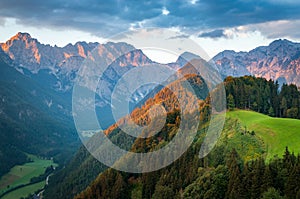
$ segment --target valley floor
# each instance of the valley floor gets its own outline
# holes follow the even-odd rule
[[[46,183],[46,179],[41,179],[41,181],[34,183],[30,180],[35,177],[38,177],[44,174],[47,168],[51,166],[55,167],[58,165],[51,160],[45,159],[32,155],[28,155],[28,158],[32,161],[22,165],[18,165],[12,168],[8,173],[1,177],[0,182],[0,198],[6,199],[11,198],[17,198],[26,197],[30,194],[32,194],[36,191],[43,189]]]

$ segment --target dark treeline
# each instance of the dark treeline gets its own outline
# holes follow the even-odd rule
[[[0,144],[0,160],[2,160],[2,162],[0,164],[0,176],[2,176],[6,173],[14,166],[17,164],[23,164],[28,161],[28,159],[26,155],[13,146],[8,143],[3,143],[5,144]],[[5,155],[7,154],[11,155],[9,156]]]
[[[300,155],[296,156],[292,154],[286,149],[283,158],[276,158],[272,160],[267,164],[263,158],[244,163],[234,148],[227,158],[225,165],[220,165],[216,168],[204,169],[200,172],[201,174],[196,181],[187,187],[184,194],[185,198],[234,198],[238,199],[245,198],[249,199],[251,198],[255,199],[260,198],[268,199],[286,198],[291,199],[300,198]]]
[[[228,109],[238,108],[241,109],[248,109],[272,116],[277,117],[300,118],[300,93],[298,90],[296,85],[290,84],[292,85],[283,84],[281,88],[279,88],[279,84],[271,80],[267,81],[266,79],[262,78],[257,78],[250,76],[246,76],[237,78],[229,77],[225,78],[225,83],[227,98]]]
[[[77,196],[77,198],[151,198],[159,199],[188,198],[193,199],[197,198],[236,199],[255,199],[259,198],[268,199],[300,199],[300,155],[296,156],[287,150],[282,158],[275,158],[268,163],[263,159],[259,159],[244,163],[234,148],[224,159],[224,164],[211,165],[211,164],[205,165],[205,160],[199,160],[198,157],[192,155],[193,151],[189,151],[171,166],[155,172],[140,174],[132,174],[120,172],[112,169],[107,170],[96,179],[84,192]],[[217,156],[209,156],[210,160]]]

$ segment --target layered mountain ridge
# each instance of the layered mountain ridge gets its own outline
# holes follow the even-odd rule
[[[138,50],[131,45],[126,43],[115,43],[109,42],[105,44],[100,44],[96,42],[78,42],[74,44],[69,44],[63,47],[53,46],[42,44],[36,39],[31,37],[29,33],[23,33],[19,32],[4,43],[0,44],[1,49],[11,58],[13,64],[19,71],[28,70],[32,73],[38,73],[42,70],[48,70],[57,77],[56,89],[65,91],[71,88],[74,74],[80,67],[85,58],[93,58],[92,53],[93,49],[97,48],[98,55],[104,60],[101,64],[108,64],[126,52]],[[232,76],[236,77],[246,75],[252,75],[269,79],[277,80],[281,83],[292,83],[300,85],[300,43],[295,43],[285,39],[280,39],[274,41],[267,46],[260,46],[248,52],[237,52],[230,50],[226,50],[217,54],[211,60],[217,67],[223,77]],[[127,63],[119,63],[120,68],[127,65],[137,66],[141,64],[142,59],[148,63],[155,63],[148,58],[141,58],[145,55],[140,50],[139,53],[131,53],[128,57]],[[200,57],[189,53],[183,53],[176,62],[167,65],[173,68],[178,69],[187,62],[185,61]]]
[[[231,76],[237,77],[247,75],[253,75],[257,77],[262,77],[267,79],[271,79],[277,81],[281,84],[284,83],[300,85],[300,43],[295,43],[285,39],[280,39],[274,41],[267,46],[261,46],[254,49],[248,52],[237,52],[228,50],[221,52],[215,56],[212,60],[216,65],[224,77]]]

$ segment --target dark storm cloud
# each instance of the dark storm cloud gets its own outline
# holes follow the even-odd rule
[[[226,37],[225,33],[224,35],[224,30],[222,29],[217,29],[209,32],[205,32],[201,33],[198,37],[204,37],[215,38]]]
[[[43,27],[63,29],[77,29],[104,36],[127,30],[130,26],[139,27],[141,23],[145,26],[164,27],[178,27],[188,33],[195,32],[204,31],[208,29],[221,29],[227,27],[232,27],[244,25],[279,20],[283,20],[300,19],[300,14],[299,10],[300,4],[296,1],[288,1],[285,4],[283,0],[259,0],[255,1],[245,0],[201,0],[193,4],[188,1],[176,1],[172,0],[158,1],[125,1],[119,0],[107,1],[89,0],[85,1],[81,0],[75,0],[71,1],[63,0],[53,0],[49,1],[33,0],[22,1],[14,0],[2,0],[0,3],[0,18],[7,17],[16,18],[18,23],[39,27]],[[167,15],[162,15],[162,8],[166,8],[170,13]]]

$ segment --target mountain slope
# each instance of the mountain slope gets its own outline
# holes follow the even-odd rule
[[[225,195],[236,194],[242,194],[237,198],[249,198],[251,194],[257,198],[266,191],[270,187],[275,187],[283,193],[289,194],[292,199],[300,189],[299,185],[290,185],[291,179],[299,180],[299,176],[285,172],[285,169],[290,169],[298,173],[300,156],[296,157],[286,150],[285,154],[282,156],[285,146],[283,144],[287,144],[293,148],[293,144],[286,142],[278,147],[281,149],[273,160],[269,160],[267,165],[261,157],[275,155],[274,151],[266,146],[266,143],[273,143],[273,147],[279,142],[273,140],[269,140],[270,136],[263,137],[262,134],[270,134],[277,139],[290,139],[291,136],[298,138],[300,120],[271,118],[261,114],[250,111],[234,111],[228,113],[222,135],[211,153],[205,159],[199,159],[198,155],[199,151],[199,146],[203,140],[203,129],[200,128],[198,136],[195,142],[182,157],[181,157],[169,166],[158,171],[149,173],[135,174],[120,172],[113,169],[108,169],[102,173],[80,194],[74,197],[78,199],[91,198],[198,198],[225,198]],[[259,128],[259,131],[251,132],[245,130],[243,125],[247,122],[250,126],[255,124],[261,119],[260,125],[268,125],[272,120],[276,121],[268,128]],[[290,124],[292,122],[295,126],[288,135],[287,133],[279,130],[275,136],[269,131],[275,130],[282,125]],[[231,193],[227,191],[232,189],[230,184],[232,180],[239,182],[234,185],[240,191],[237,193]],[[290,186],[296,187],[291,192],[286,188]],[[296,154],[300,152],[298,145],[297,149],[293,150]],[[140,150],[149,145],[139,145]],[[279,124],[275,124],[278,120],[282,120]],[[249,122],[244,118],[253,120]],[[257,185],[257,189],[253,188]],[[242,118],[242,120],[236,118]]]
[[[294,43],[290,41],[286,40],[275,40],[267,46],[258,47],[248,52],[242,52],[228,51],[228,50],[221,52],[211,59],[216,65],[219,69],[221,74],[225,77],[230,76],[239,77],[237,76],[252,75],[259,77],[263,77],[267,79],[278,80],[280,84],[285,83],[293,83],[299,86],[300,84],[300,43]]]
[[[240,158],[237,163],[242,167],[243,163],[255,166],[256,162],[265,162],[257,159],[267,157],[268,160],[275,155],[281,156],[286,146],[291,146],[296,153],[300,152],[299,146],[289,142],[283,142],[278,151],[273,149],[281,139],[289,140],[291,136],[296,138],[300,135],[298,131],[299,120],[273,118],[257,113],[248,111],[242,112],[241,118],[244,116],[249,119],[247,115],[253,115],[253,126],[258,120],[263,119],[259,123],[263,128],[252,126],[245,128],[244,120],[237,119],[234,115],[239,112],[229,112],[225,124],[222,134],[212,152],[205,159],[199,159],[199,152],[201,144],[207,128],[207,121],[209,121],[209,116],[206,108],[210,104],[203,104],[201,122],[195,141],[185,154],[169,166],[158,171],[141,174],[130,174],[116,171],[112,169],[108,169],[103,172],[90,184],[85,191],[75,197],[78,198],[117,198],[121,196],[125,198],[129,198],[134,196],[138,198],[158,198],[163,195],[166,198],[178,198],[183,197],[183,194],[192,195],[200,191],[191,192],[189,185],[195,184],[193,188],[197,189],[197,185],[195,175],[199,174],[200,178],[202,172],[215,170],[219,166],[224,166],[230,157],[230,151],[236,149],[235,156]],[[137,139],[134,143],[132,149],[138,152],[145,152],[155,150],[163,145],[159,145],[162,143],[167,144],[172,138],[178,121],[176,112],[169,112],[169,118],[174,118],[167,121],[166,127],[162,131],[163,133],[158,135],[160,139],[157,141],[156,136],[146,139]],[[257,84],[261,85],[261,89],[257,89],[255,93],[251,93],[249,98],[260,95],[264,93],[264,97],[268,98],[272,96],[272,92],[265,92],[265,88],[276,87],[275,83],[261,78],[247,77],[237,78],[229,78],[225,80],[225,84],[228,95],[232,93],[227,91],[238,89],[244,83],[250,87]],[[225,178],[217,182],[222,184],[223,188],[227,190],[228,179],[224,177],[228,174],[227,172],[219,174]],[[205,186],[213,186],[216,182],[210,178],[210,174],[206,174],[208,179]],[[115,125],[107,130],[111,133],[115,133],[120,134],[121,132]],[[291,131],[287,133],[281,130],[288,125],[292,125]],[[237,98],[232,99],[238,103],[241,95],[235,95]],[[282,93],[281,97],[288,97],[288,93]],[[269,138],[273,135],[276,141]],[[260,106],[265,103],[257,103]],[[241,196],[237,198],[248,198]],[[276,185],[277,188],[283,185]],[[144,114],[134,114],[140,116]],[[274,164],[278,164],[276,159]],[[156,102],[152,99],[148,99],[151,101]],[[198,187],[199,190],[204,187]],[[267,126],[271,124],[275,126]],[[248,98],[245,98],[247,103]],[[272,178],[277,180],[277,177]],[[115,187],[118,187],[117,192]],[[268,121],[264,120],[266,117]],[[140,113],[139,110],[135,110]],[[269,135],[264,137],[263,135]],[[231,83],[236,82],[236,84]]]
[[[143,125],[147,124],[153,127],[159,119],[152,121],[149,118],[149,109],[154,105],[162,104],[167,113],[166,117],[167,123],[155,136],[149,138],[147,142],[155,143],[156,148],[163,147],[165,143],[169,141],[174,135],[168,134],[168,131],[176,132],[178,128],[178,123],[180,120],[180,112],[179,103],[176,97],[179,94],[188,96],[193,94],[183,86],[185,86],[184,82],[188,81],[194,89],[198,99],[199,107],[202,107],[203,101],[208,95],[208,89],[203,78],[196,74],[187,74],[184,79],[180,79],[171,83],[168,87],[161,89],[144,103],[141,107],[134,109],[131,114],[131,117],[136,124]],[[100,163],[86,151],[86,148],[82,147],[67,167],[52,177],[49,185],[45,191],[45,198],[71,198],[86,188],[90,182],[96,178],[99,174],[104,171],[107,167]],[[125,116],[115,124],[110,126],[105,132],[109,137],[111,141],[120,147],[130,151],[151,150],[151,147],[143,146],[146,148],[140,147],[144,145],[142,139],[137,139],[123,132],[117,125],[124,125],[129,116]],[[186,100],[183,106],[188,110],[192,111],[196,106],[193,102]],[[186,64],[180,71],[185,71]],[[196,117],[190,116],[189,118],[195,119]],[[158,112],[152,112],[156,116]],[[175,90],[174,94],[171,90]]]
[[[62,164],[65,160],[66,156],[75,150],[78,140],[71,117],[70,109],[63,98],[63,96],[58,95],[53,91],[44,88],[40,86],[30,78],[21,74],[12,67],[0,60],[0,88],[0,94],[1,98],[0,103],[0,151],[1,162],[7,162],[7,164],[1,164],[0,173],[1,175],[6,172],[14,165],[22,162],[15,160],[11,157],[17,157],[10,152],[17,151],[21,155],[25,152],[54,158]]]
[[[101,81],[105,83],[105,92],[98,96],[97,110],[98,116],[103,120],[103,127],[107,127],[112,124],[114,120],[109,116],[111,112],[109,108],[110,96],[115,85],[122,75],[134,67],[152,64],[156,64],[144,55],[143,52],[126,43],[113,43],[109,42],[105,44],[78,42],[74,45],[70,44],[64,47],[60,47],[41,44],[37,39],[33,38],[27,33],[18,33],[4,43],[0,43],[1,71],[1,107],[0,114],[2,118],[1,123],[2,128],[1,131],[1,147],[2,151],[1,155],[7,162],[3,172],[8,170],[13,164],[24,162],[26,158],[21,151],[37,153],[41,155],[56,155],[63,148],[62,143],[69,143],[72,145],[73,141],[77,139],[71,114],[71,105],[72,99],[71,93],[74,82],[82,62],[86,59],[92,59],[96,54],[98,63],[104,65],[110,64],[105,72]],[[132,97],[132,102],[133,106],[147,95],[153,87],[152,86],[139,89]],[[170,66],[179,69],[184,62],[181,57],[179,64],[179,61]],[[96,68],[92,75],[100,75],[101,69]],[[16,157],[15,161],[11,157],[11,164],[7,161],[9,156]],[[37,149],[46,142],[50,144]],[[88,79],[91,74],[87,74],[86,78]],[[10,141],[14,145],[7,145]]]
[[[268,118],[272,120],[279,120],[261,114],[249,111],[235,111],[229,113],[227,117],[223,132],[217,144],[211,153],[205,159],[199,159],[198,155],[199,151],[199,146],[203,140],[201,133],[204,129],[199,129],[199,133],[196,141],[183,156],[167,167],[155,172],[139,174],[134,174],[119,172],[113,169],[108,169],[102,173],[90,184],[85,191],[74,198],[80,199],[92,197],[93,198],[124,198],[162,198],[181,198],[179,197],[190,198],[207,198],[203,195],[199,196],[208,189],[215,186],[214,190],[207,191],[206,196],[212,198],[218,193],[218,198],[224,198],[227,189],[230,189],[230,174],[240,176],[240,182],[235,185],[240,187],[239,191],[243,193],[239,198],[249,198],[248,194],[261,194],[267,190],[268,186],[272,186],[282,190],[282,192],[288,193],[284,188],[288,173],[281,173],[286,166],[281,165],[298,165],[294,163],[287,162],[289,157],[296,162],[296,156],[290,157],[287,151],[283,157],[285,145],[277,155],[283,159],[275,158],[269,161],[269,165],[265,164],[264,160],[259,158],[273,154],[272,150],[266,149],[265,143],[268,143],[268,138],[261,138],[258,132],[253,133],[245,130],[242,121],[236,119],[235,115],[240,115],[247,118],[250,117],[257,121],[258,120]],[[297,129],[299,124],[299,120],[295,120],[297,126],[289,135],[285,135],[285,132],[280,133],[282,137],[277,137],[278,139],[287,138],[291,135],[295,135],[299,136]],[[270,175],[269,173],[264,174],[266,168],[271,169],[272,174],[268,182],[273,185],[264,185],[265,181],[265,175]],[[236,163],[242,173],[227,173],[232,171],[230,165]],[[255,191],[251,188],[247,187],[247,182],[254,185],[256,182],[259,189]],[[274,126],[269,129],[264,129],[259,133],[270,133],[270,129],[275,129],[279,126]],[[281,124],[286,124],[294,119],[286,119]],[[300,152],[299,148],[294,151],[296,154]],[[143,144],[138,147],[144,147],[149,145]],[[299,176],[291,176],[299,180]],[[217,176],[211,173],[217,171]],[[257,183],[257,176],[260,180]],[[231,155],[234,154],[234,159]],[[297,160],[299,161],[299,155]],[[297,192],[298,190],[292,192]]]

